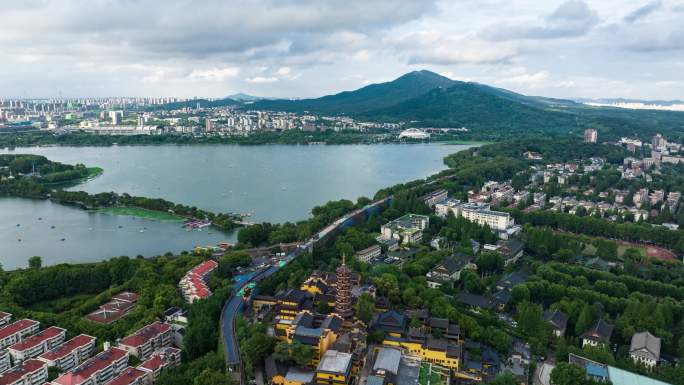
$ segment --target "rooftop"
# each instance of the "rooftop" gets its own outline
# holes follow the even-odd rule
[[[75,337],[61,345],[53,349],[42,354],[39,358],[52,361],[63,357],[69,354],[73,351],[92,342],[97,338],[83,334],[82,334]]]
[[[27,338],[20,342],[13,344],[8,348],[18,351],[23,351],[34,347],[46,341],[56,337],[66,332],[66,330],[55,326],[52,326]]]
[[[130,367],[128,367],[116,377],[112,381],[107,384],[110,385],[128,385],[134,383],[137,379],[146,375],[144,371]]]
[[[348,353],[345,353],[330,349],[325,352],[318,366],[317,370],[322,372],[339,374],[346,375],[350,372],[351,366],[352,355]]]
[[[129,355],[124,349],[112,348],[98,354],[84,363],[59,377],[53,381],[55,384],[64,385],[72,385],[79,384],[89,378],[94,374],[99,371],[110,366],[115,362]]]
[[[385,347],[383,347],[378,350],[378,353],[372,370],[384,370],[392,373],[396,375],[398,371],[401,359],[401,351],[397,349]]]
[[[142,345],[146,343],[152,339],[170,330],[171,326],[168,324],[160,322],[156,322],[151,324],[144,327],[133,334],[128,336],[121,340],[120,345],[130,346],[135,347]]]
[[[17,366],[11,369],[0,375],[0,385],[7,385],[14,384],[20,379],[26,375],[34,372],[46,366],[46,363],[35,359],[30,359],[23,362],[22,366]]]
[[[4,339],[21,331],[34,326],[35,325],[39,325],[38,321],[27,319],[21,319],[0,329],[0,340]]]

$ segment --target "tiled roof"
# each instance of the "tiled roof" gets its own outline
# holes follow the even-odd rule
[[[128,336],[121,340],[120,345],[135,347],[141,346],[152,339],[170,330],[171,326],[167,324],[159,322],[156,322],[151,324],[144,327],[133,334]]]
[[[102,352],[87,361],[76,368],[64,374],[53,381],[55,384],[64,385],[76,385],[80,384],[89,378],[94,374],[99,371],[110,366],[115,362],[127,356],[128,353],[124,350],[116,348],[112,348]]]
[[[35,359],[30,359],[25,361],[19,366],[15,367],[4,373],[0,377],[0,385],[13,384],[28,374],[32,373],[47,365],[43,362]]]
[[[0,339],[3,339],[24,330],[39,324],[39,322],[34,320],[26,319],[21,319],[0,329]]]
[[[110,382],[106,385],[127,385],[132,384],[141,377],[148,375],[144,371],[130,367],[128,367]]]
[[[18,351],[23,351],[34,347],[48,340],[56,337],[66,332],[66,330],[58,327],[52,326],[27,338],[20,342],[13,344],[8,348]]]
[[[75,337],[61,345],[56,348],[42,354],[39,358],[52,361],[62,358],[66,356],[75,350],[95,341],[95,337],[90,336],[82,334]]]

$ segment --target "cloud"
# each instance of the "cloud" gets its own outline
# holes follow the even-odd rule
[[[534,24],[538,23],[540,25],[525,26],[524,23],[509,23],[501,25],[495,25],[481,34],[490,41],[500,41],[522,39],[554,39],[561,38],[576,37],[584,35],[597,25],[601,20],[597,13],[588,6],[584,1],[578,0],[567,0],[551,13],[545,16],[538,22],[530,21],[529,24]]]
[[[236,77],[240,73],[240,68],[236,67],[228,67],[224,68],[216,68],[200,70],[194,70],[189,74],[189,78],[194,80],[209,81],[222,81],[228,78]]]
[[[468,63],[499,63],[508,61],[516,54],[515,48],[505,45],[497,45],[475,39],[471,37],[445,37],[436,30],[427,30],[410,33],[395,39],[388,39],[387,42],[393,46],[395,50],[400,56],[404,56],[407,63],[412,65],[425,64],[450,65]]]
[[[623,20],[627,23],[633,23],[649,15],[659,9],[663,6],[663,0],[655,0],[645,5],[640,7],[626,15]]]
[[[275,77],[271,77],[255,76],[256,77],[251,77],[245,78],[245,81],[249,83],[271,83],[279,81],[279,78]]]

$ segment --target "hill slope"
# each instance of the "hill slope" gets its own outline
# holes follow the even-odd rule
[[[454,81],[430,71],[415,71],[404,75],[390,82],[369,85],[354,91],[347,91],[314,99],[257,101],[249,107],[255,109],[268,109],[295,112],[301,112],[308,111],[321,114],[337,114],[354,115],[398,104],[424,94],[436,88],[453,86]]]
[[[580,134],[586,127],[598,128],[602,139],[614,139],[620,136],[633,135],[645,137],[659,131],[675,140],[684,138],[684,113],[661,111],[635,110],[589,106],[569,100],[522,95],[511,91],[476,83],[455,81],[429,71],[414,71],[389,82],[370,85],[357,90],[344,92],[315,99],[257,101],[247,108],[297,112],[309,112],[319,114],[344,115],[371,121],[402,121],[418,127],[467,127],[474,133],[490,136],[509,136],[532,133]]]

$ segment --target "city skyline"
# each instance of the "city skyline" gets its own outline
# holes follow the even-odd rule
[[[4,4],[5,21],[0,29],[3,46],[0,82],[0,98],[48,97],[163,96],[221,98],[238,92],[271,97],[316,97],[390,80],[412,70],[428,69],[454,79],[484,83],[527,94],[567,98],[596,98],[683,99],[681,72],[684,67],[684,2],[669,0],[641,1],[557,1],[541,3],[523,0],[505,2],[497,0],[452,2],[328,2],[321,4],[304,1],[277,2],[254,1],[238,6],[230,2],[203,2],[200,6],[185,2],[165,3],[116,1],[98,1],[85,7],[77,1],[65,1]]]

